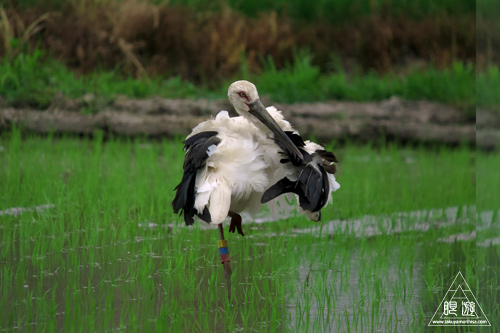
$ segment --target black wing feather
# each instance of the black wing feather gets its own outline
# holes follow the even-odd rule
[[[283,143],[281,140],[275,140],[275,143],[282,149],[284,153],[287,157],[286,161],[290,161],[295,165],[300,165],[305,158],[304,153],[308,155],[305,151],[301,148],[305,146],[304,140],[300,137],[301,136],[290,131],[285,131],[285,133],[296,147],[297,147],[302,154],[303,154],[304,158],[302,159],[294,153],[288,150],[288,149]]]
[[[321,158],[323,162],[322,165],[323,167],[328,173],[335,174],[336,170],[336,165],[334,164],[339,162],[335,155],[331,152],[324,150],[317,150],[316,152]]]
[[[337,162],[339,162],[335,155],[331,152],[324,150],[316,150],[316,152],[320,157],[329,162],[339,163]]]
[[[301,189],[300,188],[296,188],[296,182],[293,182],[289,180],[289,179],[285,177],[272,186],[267,190],[266,191],[261,198],[261,203],[266,203],[282,194],[291,192],[296,194],[299,195]]]
[[[312,154],[307,153],[303,148],[305,144],[303,140],[299,135],[289,131],[284,131],[288,136],[299,149],[305,158],[299,160],[289,155],[279,161],[284,164],[290,162],[295,166],[301,168],[299,176],[297,181],[292,181],[285,177],[269,188],[262,196],[261,202],[265,203],[285,193],[293,193],[299,196],[299,204],[302,209],[313,212],[318,212],[327,203],[330,186],[328,178],[328,173],[334,174],[336,171],[336,167],[335,163],[338,163],[336,156],[331,152],[324,150],[317,150]],[[313,162],[313,154],[319,155],[321,162]]]
[[[298,134],[296,134],[291,131],[285,131],[285,133],[295,145],[299,148],[304,147],[305,145],[305,143],[301,136]]]
[[[184,141],[186,153],[183,169],[183,176],[181,181],[176,187],[176,195],[172,203],[174,213],[181,215],[184,214],[184,220],[187,226],[194,224],[194,214],[198,215],[203,221],[210,222],[211,218],[208,209],[205,209],[202,214],[198,214],[194,208],[195,198],[195,190],[196,174],[198,170],[204,166],[208,157],[207,150],[210,146],[219,144],[221,140],[217,136],[218,132],[214,131],[206,131],[194,135],[188,138]]]

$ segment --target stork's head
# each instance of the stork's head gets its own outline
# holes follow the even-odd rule
[[[274,138],[278,144],[288,155],[292,154],[301,159],[303,158],[301,152],[284,132],[269,113],[261,102],[255,85],[248,81],[240,80],[231,84],[228,90],[228,97],[237,112],[248,120],[253,123],[259,128],[266,130],[266,129],[274,134]]]
[[[228,97],[230,101],[235,108],[238,113],[244,116],[249,110],[251,104],[259,100],[259,96],[256,88],[254,84],[248,81],[241,80],[235,82],[231,84],[228,90]]]

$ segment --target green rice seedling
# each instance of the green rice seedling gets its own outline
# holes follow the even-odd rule
[[[493,210],[498,210],[500,207],[500,191],[499,187],[500,183],[500,175],[496,172],[495,167],[500,165],[500,154],[496,152],[491,153],[477,152],[476,156],[477,160],[476,162],[477,168],[476,180],[477,186],[477,201],[478,211]],[[497,219],[498,215],[496,215]]]
[[[497,162],[494,154],[477,154],[477,168],[487,177],[484,183],[476,182],[475,152],[466,147],[403,147],[391,144],[385,147],[347,145],[335,148],[341,162],[337,179],[343,187],[333,196],[333,205],[325,209],[322,222],[313,223],[296,214],[277,222],[254,223],[246,218],[247,236],[230,235],[228,239],[233,269],[233,302],[229,305],[225,292],[225,284],[217,253],[216,238],[213,227],[200,223],[187,228],[169,206],[182,172],[182,144],[168,140],[150,141],[143,139],[104,138],[103,133],[95,133],[94,138],[22,136],[19,128],[0,134],[0,196],[0,249],[2,264],[0,268],[0,302],[5,310],[0,316],[0,328],[9,330],[17,327],[21,329],[102,331],[111,329],[134,330],[214,331],[237,330],[302,331],[421,330],[425,328],[453,277],[460,269],[492,322],[498,311],[498,295],[494,288],[498,275],[498,251],[496,245],[477,246],[475,238],[453,237],[472,234],[476,227],[476,187],[486,189],[496,176],[486,172]],[[481,242],[494,239],[493,227],[482,230]],[[494,200],[485,203],[485,210],[491,211]],[[17,215],[10,213],[13,207],[18,207]]]

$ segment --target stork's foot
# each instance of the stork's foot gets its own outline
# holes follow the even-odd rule
[[[236,213],[230,211],[227,215],[231,217],[231,220],[229,228],[229,232],[235,233],[236,229],[240,235],[244,236],[244,234],[242,228],[242,219],[240,215]]]

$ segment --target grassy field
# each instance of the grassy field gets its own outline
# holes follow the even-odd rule
[[[499,161],[497,155],[489,155],[464,148],[378,147],[330,144],[341,161],[338,179],[342,187],[334,196],[334,204],[324,211],[322,222],[316,224],[295,215],[272,224],[264,213],[253,224],[248,216],[244,221],[245,237],[228,235],[233,271],[233,302],[227,303],[222,268],[217,258],[217,230],[202,223],[188,228],[172,212],[173,187],[180,181],[183,154],[181,141],[155,141],[107,138],[96,132],[93,140],[64,137],[22,137],[18,129],[0,135],[0,303],[4,309],[0,315],[0,329],[88,331],[124,330],[217,331],[421,331],[425,328],[457,272],[461,270],[493,326],[498,327],[500,315],[498,224],[498,194],[490,190],[500,180],[492,171]],[[476,213],[476,170],[482,181],[477,180],[477,191],[488,190],[494,197]],[[476,222],[479,217],[481,223],[476,239]]]
[[[247,79],[253,82],[275,102],[310,102],[330,99],[341,100],[368,101],[381,100],[396,96],[411,100],[426,99],[450,104],[460,108],[469,115],[475,115],[476,99],[476,74],[474,66],[457,63],[449,69],[439,70],[431,68],[422,71],[416,69],[404,75],[391,74],[381,75],[372,72],[365,75],[347,74],[340,65],[333,73],[326,75],[321,73],[318,67],[312,65],[309,54],[297,54],[293,64],[281,70],[277,70],[272,60],[268,59],[266,69],[258,75],[250,72],[243,65],[240,75],[227,81],[219,88],[198,87],[177,77],[168,79],[163,77],[138,79],[126,78],[115,72],[98,72],[88,75],[78,76],[56,61],[45,58],[44,52],[37,50],[30,54],[22,54],[13,59],[4,58],[0,63],[0,94],[10,105],[29,106],[43,109],[49,107],[56,96],[70,98],[79,98],[87,93],[94,93],[99,101],[112,99],[118,94],[134,97],[149,97],[155,95],[172,98],[226,98],[228,85],[236,79]],[[492,67],[488,72],[478,74],[477,79],[479,96],[478,105],[487,107],[500,105],[499,95],[495,93],[500,83],[500,76],[496,67]]]

